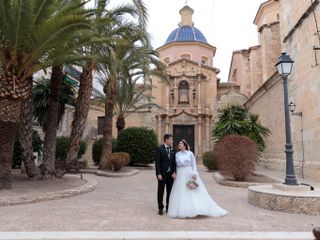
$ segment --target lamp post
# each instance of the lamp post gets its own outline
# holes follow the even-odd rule
[[[298,185],[295,174],[293,160],[293,146],[291,140],[291,132],[289,112],[288,93],[288,75],[291,73],[293,64],[294,61],[290,58],[290,56],[283,52],[279,58],[279,62],[276,65],[279,74],[282,78],[283,79],[284,91],[284,100],[285,120],[285,124],[286,142],[285,146],[286,162],[286,176],[284,184],[289,185]]]

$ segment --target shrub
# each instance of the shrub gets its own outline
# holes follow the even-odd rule
[[[18,134],[17,135],[16,140],[14,146],[14,150],[12,162],[12,168],[19,168],[21,167],[22,159],[22,152],[21,145]],[[43,142],[40,137],[37,131],[33,130],[32,135],[32,140],[33,152],[37,152],[41,157],[42,150],[42,146]]]
[[[100,138],[94,142],[92,149],[92,158],[95,164],[95,165],[99,165],[100,159],[101,159],[103,143],[103,138]],[[116,139],[112,139],[112,152],[116,152],[116,147],[117,141]]]
[[[97,165],[99,164],[102,153],[102,149],[103,139],[101,138],[97,140],[96,140],[93,145],[92,150],[92,158],[96,166]]]
[[[130,156],[128,153],[120,152],[115,152],[117,153],[112,153],[110,157],[108,162],[107,163],[107,168],[113,171],[118,171],[124,166],[128,165],[130,161]]]
[[[116,147],[117,152],[125,152],[129,153],[131,159],[130,161],[130,165],[145,165],[151,163],[155,161],[155,156],[154,152],[158,144],[157,137],[154,130],[149,129],[142,127],[130,127],[132,128],[127,128],[121,131],[118,137],[117,144],[117,149]]]
[[[63,169],[65,168],[65,162],[68,148],[69,142],[69,137],[61,136],[62,137],[57,137],[56,144],[56,155],[55,153],[56,159],[56,168]],[[78,153],[77,159],[79,159],[81,158],[83,154],[85,154],[87,146],[85,142],[82,139],[80,142],[80,147]]]
[[[61,136],[63,137],[57,137],[56,142],[56,151],[55,155],[56,157],[56,161],[65,160],[67,152],[67,150],[69,142],[69,138],[67,137]]]
[[[87,145],[84,141],[80,141],[80,148],[79,149],[77,158],[79,159],[80,158],[84,155],[87,149]]]
[[[207,151],[209,152],[205,152],[202,157],[204,166],[209,170],[216,170],[218,169],[217,164],[216,157],[215,159],[214,152],[212,151]]]
[[[224,137],[215,145],[214,152],[218,163],[218,167],[219,171],[223,176],[228,177],[232,176],[236,181],[243,181],[252,174],[258,157],[258,151],[256,143],[247,137],[238,135],[231,135]]]

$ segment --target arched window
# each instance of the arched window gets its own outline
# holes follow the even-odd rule
[[[201,64],[206,65],[208,64],[208,57],[204,56],[202,56],[201,59]]]
[[[189,86],[188,82],[184,81],[182,81],[179,83],[178,90],[179,103],[183,104],[188,103],[189,103]]]

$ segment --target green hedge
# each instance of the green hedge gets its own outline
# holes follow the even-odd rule
[[[157,137],[156,134],[153,130],[142,127],[130,127],[132,128],[127,128],[121,131],[118,137],[116,151],[119,152],[125,152],[129,153],[130,157],[130,165],[144,165],[155,162],[155,150],[158,145]]]
[[[202,157],[204,166],[209,170],[211,171],[216,170],[218,170],[217,162],[213,151],[208,151],[204,153]]]
[[[63,160],[63,162],[66,158],[68,147],[69,141],[69,137],[65,137],[63,136],[61,137],[57,137],[56,146],[56,160]],[[79,148],[77,159],[80,159],[85,152],[86,152],[87,146],[85,142],[81,140],[80,143],[80,150]]]
[[[103,139],[104,138],[100,138],[94,142],[92,149],[92,158],[96,166],[97,165],[99,164],[102,153]],[[116,139],[112,139],[112,152],[115,152],[117,141]]]

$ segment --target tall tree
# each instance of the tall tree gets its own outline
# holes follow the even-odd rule
[[[90,29],[91,27],[88,21],[79,10],[83,8],[84,3],[78,3],[81,1],[74,1],[64,6],[63,1],[55,0],[48,1],[38,0],[0,0],[0,63],[1,67],[0,78],[0,167],[0,188],[11,188],[11,165],[14,142],[17,128],[20,122],[21,102],[28,98],[31,93],[30,85],[31,77],[34,73],[43,68],[53,65],[53,59],[58,59],[60,52],[56,50],[60,46],[73,39],[79,34],[79,30]]]
[[[35,164],[33,152],[32,140],[33,128],[33,104],[32,95],[30,95],[22,102],[21,107],[20,121],[19,132],[19,138],[21,146],[22,154],[21,152],[22,161],[26,170],[27,175],[30,177],[35,177],[39,175],[39,170]],[[28,84],[32,85],[32,79],[30,79]],[[30,88],[32,87],[31,85]]]
[[[64,75],[62,69],[63,71],[63,65],[57,65],[52,67],[49,101],[47,112],[45,133],[43,151],[43,157],[42,164],[44,165],[41,169],[41,176],[48,175],[56,175],[55,163],[56,141],[56,135],[58,123],[59,99],[61,89]]]
[[[42,126],[45,133],[45,137],[43,153],[43,159],[45,166],[41,166],[42,176],[49,174],[55,174],[55,156],[56,134],[57,128],[60,122],[65,111],[66,104],[73,106],[75,105],[75,90],[73,85],[67,81],[66,76],[62,73],[62,68],[57,66],[52,68],[51,79],[46,79],[44,78],[35,80],[35,84],[33,88],[34,109],[35,117],[40,125]],[[53,157],[50,155],[54,154]]]
[[[134,2],[138,10],[129,5],[125,5],[111,9],[107,8],[109,1],[107,0],[99,0],[96,9],[96,13],[93,20],[93,25],[95,29],[95,34],[92,42],[87,47],[83,49],[83,54],[89,58],[84,63],[83,72],[80,78],[80,85],[78,97],[75,110],[74,118],[72,124],[68,151],[66,159],[66,167],[65,171],[60,172],[58,176],[63,176],[71,167],[73,162],[75,162],[77,158],[77,154],[80,146],[80,141],[84,131],[89,109],[89,103],[92,92],[92,87],[93,73],[97,68],[98,63],[104,61],[105,56],[102,52],[103,48],[110,47],[112,43],[117,42],[125,30],[123,26],[124,16],[127,14],[134,16],[136,15],[140,16],[140,21],[145,24],[146,10],[141,0],[135,0]]]

